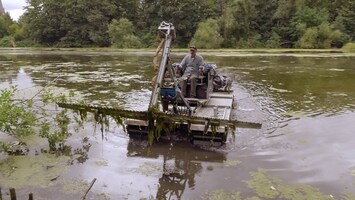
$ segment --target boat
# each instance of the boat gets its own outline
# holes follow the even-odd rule
[[[240,127],[261,128],[261,123],[245,122],[232,119],[232,113],[235,111],[233,106],[235,101],[232,85],[232,81],[227,77],[222,75],[217,72],[217,65],[212,63],[206,63],[200,66],[199,73],[197,80],[196,97],[192,99],[189,95],[184,96],[180,89],[179,83],[186,80],[182,76],[183,72],[179,66],[179,63],[172,63],[170,56],[172,47],[172,43],[176,36],[175,26],[171,23],[163,22],[158,26],[158,31],[161,41],[154,57],[154,62],[157,62],[157,56],[162,49],[161,60],[156,66],[157,74],[153,79],[152,93],[147,111],[140,111],[126,110],[118,108],[62,103],[58,103],[59,107],[75,109],[84,112],[91,112],[97,115],[111,116],[118,122],[122,124],[130,137],[139,138],[147,138],[150,144],[161,139],[181,138],[186,139],[193,143],[196,140],[213,141],[225,143],[229,133],[234,133],[235,127]],[[190,86],[191,85],[187,84],[187,94],[189,94]]]

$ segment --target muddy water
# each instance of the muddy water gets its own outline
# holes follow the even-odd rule
[[[232,136],[223,147],[200,143],[194,146],[186,142],[163,141],[148,149],[146,142],[129,139],[121,127],[112,124],[103,136],[94,123],[87,123],[83,129],[73,125],[72,135],[66,144],[66,151],[58,155],[44,153],[48,147],[45,140],[34,137],[25,139],[31,150],[27,156],[0,156],[0,186],[4,188],[15,187],[21,198],[32,191],[38,199],[80,199],[93,179],[97,177],[97,181],[89,194],[89,199],[242,199],[254,197],[276,199],[354,199],[355,187],[355,122],[355,57],[351,55],[333,54],[253,54],[209,53],[204,53],[205,61],[217,63],[222,72],[233,77],[235,81],[234,88],[237,101],[237,116],[242,119],[262,121],[264,127],[260,130],[248,129],[238,129],[234,140]],[[80,100],[99,105],[113,105],[136,110],[146,110],[150,96],[150,81],[155,72],[150,68],[152,53],[49,52],[45,51],[0,50],[0,88],[18,85],[20,96],[32,96],[35,89],[51,83],[49,87],[56,91],[76,91],[75,100]],[[174,54],[172,59],[179,62],[183,54]],[[1,133],[0,138],[5,141],[12,140]]]

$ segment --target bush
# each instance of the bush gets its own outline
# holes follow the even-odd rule
[[[16,44],[17,47],[41,47],[40,45],[30,40],[20,40],[22,41],[17,41]]]
[[[352,43],[347,43],[345,46],[344,45],[342,49],[347,52],[350,52],[355,53],[355,44],[353,41]]]
[[[331,27],[328,23],[324,23],[316,27],[307,28],[305,32],[300,38],[297,42],[296,45],[297,48],[305,48],[307,49],[322,48],[341,47],[348,39],[347,35],[338,30],[332,30],[332,25]]]
[[[209,49],[216,48],[220,48],[221,44],[222,44],[223,40],[219,32],[219,28],[216,20],[212,19],[209,19],[204,22],[202,22],[199,24],[195,34],[190,43],[195,45],[199,47],[200,48],[205,48]]]
[[[12,47],[11,40],[12,39],[8,36],[3,37],[0,41],[0,47]]]
[[[331,46],[336,48],[340,48],[344,46],[344,44],[348,43],[350,40],[350,36],[344,33],[339,30],[337,30],[333,32],[331,36],[332,40],[332,42]]]
[[[270,48],[280,48],[281,46],[281,38],[277,33],[273,32],[271,36],[266,42],[265,47]]]
[[[263,43],[261,41],[261,36],[259,35],[255,35],[255,36],[247,38],[248,39],[240,39],[237,43],[237,48],[260,48],[264,47]]]
[[[119,48],[137,48],[141,46],[141,42],[140,42],[139,38],[134,35],[134,30],[132,22],[125,18],[123,18],[119,20],[114,19],[108,28],[108,32],[110,37],[111,43],[114,47]]]
[[[305,33],[300,39],[297,43],[296,46],[297,48],[301,48],[310,49],[317,48],[317,41],[318,33],[317,29],[313,27],[314,28],[308,28]]]
[[[56,102],[62,102],[66,100],[66,96],[64,95],[56,96],[49,91],[43,90],[41,94],[36,94],[42,96],[42,100],[35,100],[36,95],[28,99],[23,99],[13,100],[17,90],[16,86],[9,89],[0,90],[0,132],[6,134],[13,136],[21,142],[23,137],[36,134],[37,135],[48,140],[48,143],[51,150],[57,149],[63,146],[66,140],[70,136],[69,129],[70,120],[66,108],[53,114],[53,111],[48,111],[47,109],[52,107]],[[7,147],[6,143],[0,141],[0,152],[4,151],[7,152]],[[37,106],[41,104],[41,107]]]

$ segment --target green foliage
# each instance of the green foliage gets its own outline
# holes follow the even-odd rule
[[[303,48],[311,49],[314,48],[328,48],[336,46],[342,46],[346,40],[346,36],[338,30],[332,30],[332,28],[328,23],[324,23],[316,27],[312,27],[307,29],[298,42],[297,41],[296,47]]]
[[[327,10],[325,9],[321,9],[305,7],[294,14],[296,15],[291,19],[291,23],[292,23],[296,26],[297,24],[301,24],[301,23],[306,25],[306,27],[313,27],[321,25],[323,23],[328,22],[329,14]]]
[[[108,31],[111,41],[112,45],[117,48],[136,48],[140,47],[140,43],[139,38],[134,35],[134,30],[132,22],[125,18],[118,20],[113,20],[111,24],[109,26]]]
[[[354,53],[355,51],[355,43],[347,43],[343,48],[343,50],[347,51],[345,52],[350,52]]]
[[[77,47],[97,46],[104,47],[112,45],[121,48],[156,47],[157,43],[157,27],[161,21],[171,22],[175,25],[177,37],[173,43],[179,47],[185,47],[190,43],[200,44],[204,46],[230,48],[251,48],[266,47],[270,48],[285,47],[327,48],[332,47],[340,47],[347,42],[355,40],[355,0],[267,0],[263,1],[253,0],[221,0],[217,1],[209,0],[204,1],[192,0],[169,1],[161,0],[133,0],[123,1],[103,0],[79,1],[65,0],[61,1],[51,0],[28,0],[29,5],[24,15],[20,18],[19,23],[13,22],[8,14],[0,16],[0,38],[11,36],[11,46],[27,46],[33,44],[38,44],[42,46]],[[134,30],[125,36],[114,32],[118,22],[125,19],[130,22],[128,31]],[[208,19],[217,19],[218,28],[213,21],[212,27],[207,27]],[[213,37],[213,41],[204,42],[209,35]],[[312,44],[305,44],[308,40]],[[322,37],[316,39],[315,35]],[[217,30],[217,33],[211,30]]]
[[[54,122],[54,124],[49,122],[44,122],[40,129],[39,135],[44,138],[47,138],[49,145],[50,149],[56,149],[56,148],[64,146],[64,143],[69,136],[70,135],[68,129],[69,123],[70,125],[70,120],[67,114],[67,110],[62,110],[62,111],[58,113],[55,117]]]
[[[13,95],[16,91],[16,88],[1,90],[0,101],[0,131],[5,132],[9,134],[14,136],[19,137],[25,136],[33,133],[32,125],[33,127],[36,121],[34,113],[27,110],[25,106],[25,102],[14,102],[12,99]]]
[[[38,43],[32,42],[34,41],[27,39],[23,39],[25,40],[17,41],[16,43],[16,47],[41,47]]]
[[[0,47],[16,47],[17,45],[16,43],[25,39],[26,38],[26,34],[21,24],[18,23],[13,21],[8,13],[0,16]]]
[[[316,28],[312,27],[313,28],[308,28],[305,33],[299,41],[296,47],[309,49],[313,48],[317,48],[317,40],[318,32]]]
[[[237,48],[260,48],[264,47],[262,42],[261,41],[261,36],[259,35],[254,35],[256,36],[249,37],[245,39],[240,39],[237,43]]]
[[[9,31],[9,27],[13,22],[9,14],[7,13],[3,15],[0,15],[0,38],[3,38],[4,36],[8,36],[10,35]]]
[[[333,31],[331,35],[332,41],[331,47],[332,46],[333,47],[340,48],[345,44],[350,41],[350,37],[346,34],[345,34],[339,30],[334,30],[336,31]]]
[[[164,21],[173,23],[177,31],[177,37],[174,43],[178,46],[182,47],[186,47],[188,45],[195,33],[199,23],[204,21],[209,18],[217,16],[217,2],[209,0],[208,1],[192,0],[166,1],[167,0],[144,0],[140,2],[140,17],[137,24],[139,30],[147,30],[150,34],[153,42],[157,32],[157,27],[161,21]],[[143,35],[148,34],[145,31]]]
[[[236,35],[233,34],[234,30],[235,23],[235,19],[233,13],[233,7],[227,7],[224,12],[224,15],[219,18],[219,25],[224,39],[223,46],[226,47],[235,47],[237,39],[236,40]]]
[[[271,36],[266,42],[265,47],[270,48],[280,48],[281,46],[281,38],[276,32],[272,32]]]
[[[193,38],[190,43],[196,45],[200,48],[205,48],[209,49],[214,48],[220,48],[223,41],[223,39],[219,33],[219,28],[216,20],[212,19],[208,19],[207,21],[203,22],[201,22],[198,26],[198,28]]]
[[[38,100],[34,101],[35,96],[29,99],[15,100],[13,98],[17,90],[15,86],[9,89],[1,90],[0,99],[0,133],[4,133],[17,138],[20,142],[23,137],[34,134],[47,139],[51,150],[63,147],[64,143],[69,136],[69,125],[71,121],[67,112],[67,110],[62,110],[54,113],[49,113],[48,108],[52,107],[54,102],[64,102],[67,98],[63,95],[57,96],[46,90],[42,91],[42,101],[38,102]],[[5,151],[9,145],[5,143],[0,143],[0,151]]]
[[[272,34],[272,29],[276,21],[271,17],[270,18],[271,13],[275,13],[277,9],[277,1],[271,0],[263,1],[251,0],[241,0],[239,1],[230,1],[227,5],[222,16],[219,19],[219,23],[221,27],[221,32],[223,36],[224,41],[223,46],[229,47],[246,48],[251,48],[267,46],[264,43],[271,38]]]
[[[6,36],[1,39],[0,40],[0,47],[12,47],[11,42],[11,38],[8,36]]]
[[[337,22],[340,29],[343,32],[350,36],[350,38],[353,42],[355,39],[355,1],[351,0],[346,1],[342,2],[341,6],[337,9],[337,11],[339,14],[336,19],[336,23]]]
[[[107,26],[109,23],[115,16],[117,8],[110,0],[92,1],[76,1],[66,0],[62,1],[48,0],[30,0],[26,11],[20,21],[24,23],[25,31],[32,34],[29,35],[32,40],[44,45],[56,45],[62,47],[80,47],[92,44],[99,46],[109,46],[109,38],[107,32]]]
[[[9,30],[9,34],[17,41],[20,41],[25,39],[25,33],[23,29],[19,24],[15,23],[11,24],[8,28]]]

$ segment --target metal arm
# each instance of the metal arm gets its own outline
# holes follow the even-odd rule
[[[172,41],[175,37],[175,30],[174,25],[170,23],[162,22],[158,28],[161,37],[164,38],[165,43],[164,46],[163,51],[162,58],[157,76],[154,84],[154,88],[151,97],[149,108],[151,108],[157,105],[158,103],[158,98],[163,81],[166,69],[168,64],[170,52],[171,45]]]

